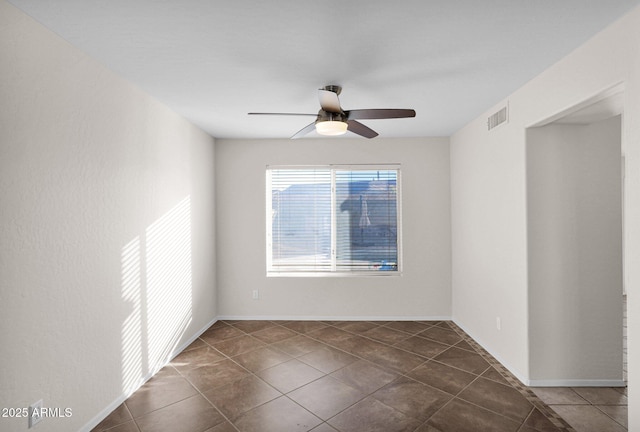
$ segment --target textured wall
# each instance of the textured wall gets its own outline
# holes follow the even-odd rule
[[[527,231],[526,180],[526,128],[580,104],[619,84],[624,82],[624,105],[622,147],[626,162],[624,209],[625,218],[624,237],[625,284],[628,297],[628,326],[630,430],[640,430],[640,395],[634,389],[640,389],[640,382],[632,372],[640,363],[640,314],[633,312],[640,310],[640,196],[637,192],[640,185],[640,10],[636,8],[508,97],[510,109],[509,122],[487,133],[486,117],[505,105],[506,99],[470,123],[451,137],[452,231],[452,282],[454,319],[488,350],[525,381],[529,379],[530,367]],[[502,316],[501,331],[496,328],[496,316]]]
[[[449,317],[451,312],[450,269],[450,221],[449,144],[447,138],[386,139],[378,138],[374,140],[349,139],[273,140],[216,140],[217,247],[219,311],[220,316],[317,318],[324,317],[355,319],[430,317]],[[280,165],[401,163],[403,276],[375,277],[266,277],[265,169],[268,164]],[[259,290],[261,299],[252,300],[252,290]]]
[[[72,408],[72,418],[45,419],[38,427],[48,431],[72,431],[88,425],[162,363],[168,355],[215,318],[214,253],[214,140],[9,5],[0,0],[0,318],[0,407],[24,407],[42,398],[45,407]],[[27,419],[0,419],[0,430],[26,430]]]

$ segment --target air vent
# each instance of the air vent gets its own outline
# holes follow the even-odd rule
[[[496,127],[503,123],[508,122],[508,105],[507,105],[489,117],[487,121],[488,126],[488,130],[491,130]]]

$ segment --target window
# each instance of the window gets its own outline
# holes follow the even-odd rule
[[[398,165],[368,166],[331,166],[318,167],[267,167],[267,275],[304,274],[398,274],[400,267],[400,216],[400,170]]]

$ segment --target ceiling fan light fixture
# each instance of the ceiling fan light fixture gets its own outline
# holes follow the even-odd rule
[[[341,87],[336,85],[330,85],[318,90],[318,95],[321,109],[319,110],[315,120],[294,134],[290,139],[300,139],[315,129],[318,134],[324,136],[337,136],[342,135],[349,131],[356,135],[369,139],[377,137],[378,133],[358,121],[362,119],[390,119],[416,117],[414,109],[374,109],[342,110],[338,96],[341,91]],[[314,114],[286,113],[248,113],[255,115],[300,115],[311,116]]]
[[[336,136],[345,134],[347,131],[348,125],[346,122],[340,121],[329,120],[325,121],[318,122],[314,125],[318,134],[328,136]]]

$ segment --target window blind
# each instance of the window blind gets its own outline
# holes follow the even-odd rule
[[[398,243],[398,204],[399,168],[361,168],[333,166],[293,168],[285,167],[267,167],[267,273],[316,273],[397,272],[399,264]]]

